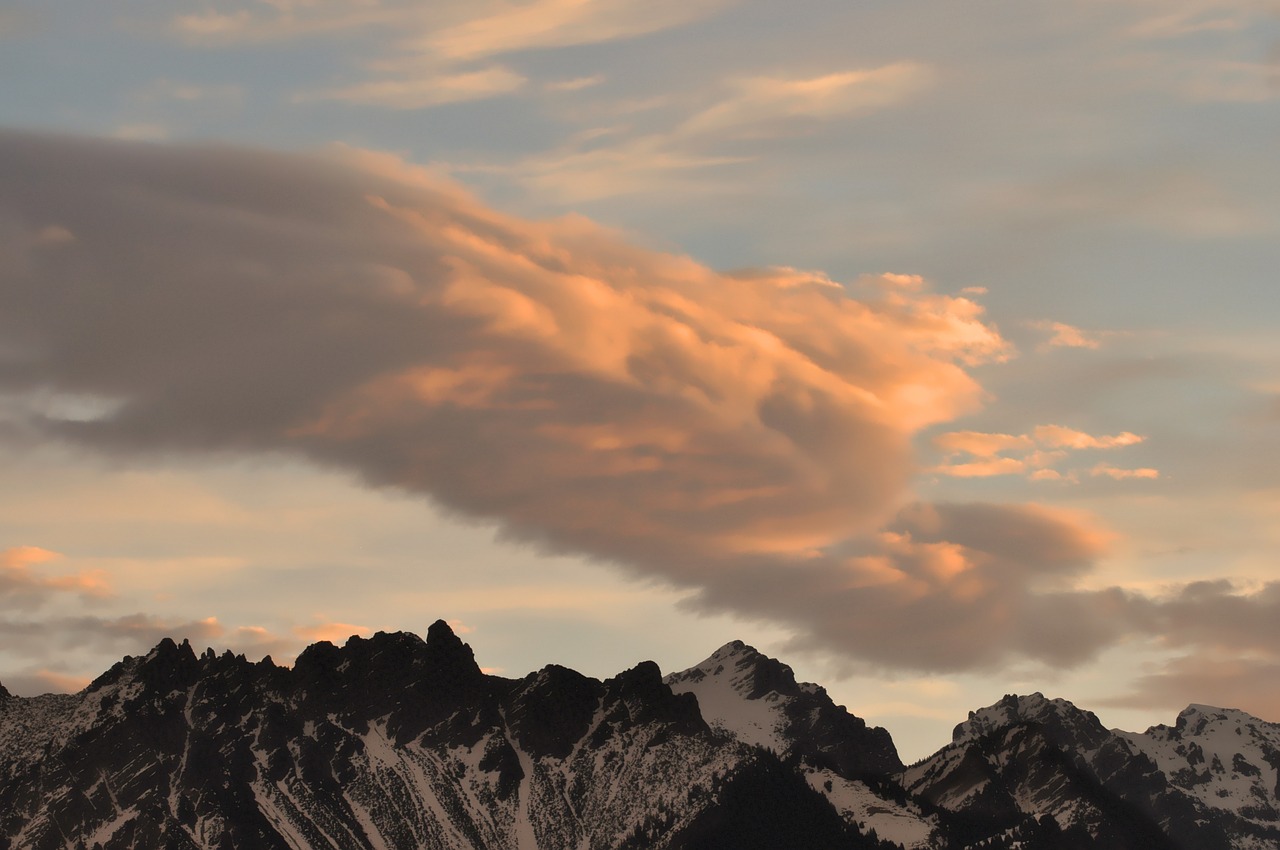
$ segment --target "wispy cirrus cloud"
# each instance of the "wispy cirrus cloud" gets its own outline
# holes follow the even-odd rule
[[[385,30],[389,43],[381,54],[366,61],[364,79],[298,92],[294,102],[336,101],[405,109],[419,109],[510,94],[525,87],[526,76],[492,60],[503,55],[617,41],[682,26],[717,13],[735,0],[537,0],[528,4],[443,2],[427,4],[403,2],[335,2],[269,3],[270,10],[259,7],[178,15],[171,22],[171,30],[190,42],[208,46],[326,36],[355,29]],[[561,92],[585,87],[597,78],[585,75],[558,87]]]
[[[731,94],[726,98],[691,116],[676,129],[674,135],[681,138],[710,136],[718,140],[739,135],[756,136],[794,133],[803,129],[803,121],[819,121],[865,114],[896,105],[918,95],[933,84],[934,72],[929,66],[914,62],[899,62],[878,67],[839,71],[812,77],[753,77],[730,81]]]
[[[453,73],[442,71],[384,78],[342,86],[299,93],[292,98],[298,103],[325,100],[367,104],[407,110],[423,109],[434,106],[482,99],[515,93],[523,88],[528,81],[526,77],[502,66],[492,66],[483,69]]]
[[[459,166],[457,170],[507,173],[544,196],[575,203],[628,194],[661,192],[679,186],[688,192],[692,186],[717,183],[716,172],[753,160],[750,143],[774,137],[802,135],[835,121],[852,120],[911,101],[934,85],[935,73],[929,65],[904,61],[871,68],[846,69],[812,76],[765,76],[731,79],[686,100],[685,113],[654,131],[638,133],[626,126],[597,128],[577,135],[555,149],[500,166]]]
[[[600,43],[634,37],[683,25],[710,15],[732,5],[733,0],[577,0],[537,0],[531,3],[516,6],[506,5],[490,14],[479,15],[461,23],[430,33],[411,43],[450,61],[465,61],[518,51]]]

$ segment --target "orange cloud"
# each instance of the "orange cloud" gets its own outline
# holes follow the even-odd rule
[[[1119,590],[1074,591],[1070,584],[1107,551],[1114,536],[1086,516],[1037,505],[914,504],[902,510],[881,535],[848,545],[850,551],[782,562],[774,560],[748,562],[706,581],[687,606],[783,621],[795,631],[795,646],[839,651],[883,669],[951,670],[993,668],[1018,655],[1058,665],[1081,663],[1135,628],[1127,596]]]
[[[34,678],[46,686],[50,692],[61,693],[75,693],[87,687],[91,680],[87,677],[71,675],[49,670],[39,670],[32,674]]]
[[[310,642],[328,641],[340,645],[353,635],[367,637],[373,634],[373,629],[366,626],[337,622],[323,622],[315,625],[295,627],[292,632]]]
[[[580,217],[534,222],[496,213],[455,187],[387,157],[346,153],[319,159],[236,150],[0,135],[0,221],[36,221],[30,202],[77,235],[53,256],[34,247],[0,262],[23,264],[0,288],[0,334],[30,340],[31,355],[7,366],[0,392],[34,386],[112,399],[112,409],[92,419],[57,419],[33,413],[21,423],[32,433],[123,457],[142,452],[285,453],[422,496],[459,515],[493,522],[508,537],[613,563],[645,578],[692,590],[692,605],[783,623],[805,642],[887,664],[938,670],[988,666],[1018,656],[1068,664],[1090,655],[1120,632],[1105,619],[1115,593],[1082,594],[1060,589],[1106,549],[1089,520],[1030,506],[934,505],[899,511],[914,472],[910,441],[920,430],[977,410],[985,396],[969,367],[1008,359],[1012,349],[973,299],[937,294],[913,276],[885,277],[862,299],[816,272],[720,273],[686,257],[643,249]],[[69,639],[132,647],[163,633],[287,653],[297,639],[357,630],[352,624],[316,623],[286,639],[259,627],[229,628],[214,619],[179,622],[141,615],[59,622]],[[980,464],[1033,467],[1055,457],[1037,438],[957,432],[950,444]],[[27,634],[48,623],[0,623],[0,633]],[[107,286],[120,297],[94,298]]]
[[[1157,469],[1148,468],[1124,469],[1115,467],[1108,464],[1100,464],[1090,469],[1090,474],[1095,477],[1104,476],[1115,480],[1138,479],[1157,479],[1161,476]]]
[[[933,443],[946,457],[946,463],[928,470],[934,473],[957,477],[983,477],[1027,473],[1030,480],[1076,480],[1074,473],[1064,474],[1051,468],[1067,457],[1070,451],[1089,449],[1113,449],[1141,443],[1145,438],[1129,432],[1107,436],[1096,436],[1073,429],[1055,425],[1037,426],[1029,436],[969,431],[949,432],[934,436]],[[1093,475],[1110,474],[1099,470],[1119,471],[1104,464],[1094,469]],[[1133,475],[1111,477],[1152,477],[1132,470]],[[1004,454],[1015,454],[1020,456],[1010,458]],[[954,460],[967,456],[972,460]]]
[[[1055,425],[1045,425],[1034,428],[1033,435],[1038,444],[1051,448],[1088,449],[1107,449],[1134,445],[1144,441],[1144,437],[1128,432],[1110,436],[1094,436],[1077,430]]]
[[[1101,346],[1100,336],[1065,323],[1049,321],[1038,321],[1030,323],[1030,327],[1049,333],[1049,339],[1041,346],[1041,350],[1058,347],[1096,349]]]
[[[1015,435],[966,431],[945,433],[935,437],[933,441],[936,447],[948,455],[965,453],[975,457],[990,458],[1007,451],[1029,450],[1035,447],[1035,441],[1027,435]]]
[[[85,597],[105,597],[111,595],[111,589],[104,572],[100,570],[79,572],[71,575],[45,577],[36,573],[31,567],[53,561],[63,557],[58,553],[35,546],[22,546],[0,551],[0,597],[19,596],[40,603],[56,592],[73,592]]]

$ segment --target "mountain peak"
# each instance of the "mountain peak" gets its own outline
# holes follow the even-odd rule
[[[1202,704],[1193,703],[1178,714],[1177,724],[1180,728],[1200,722],[1226,721],[1248,725],[1267,723],[1240,709],[1218,707]]]
[[[888,772],[902,767],[888,733],[882,729],[868,729],[864,721],[848,713],[844,707],[835,705],[823,687],[797,681],[791,667],[736,639],[722,646],[700,663],[664,679],[674,692],[694,694],[706,723],[732,734],[742,742],[769,749],[783,755],[798,756],[815,765],[830,766],[843,773]]]
[[[1057,698],[1046,698],[1040,691],[1025,695],[1008,694],[993,705],[970,712],[967,720],[957,725],[953,732],[953,742],[978,738],[1005,728],[1026,723],[1037,723],[1074,737],[1082,735],[1089,740],[1096,739],[1105,729],[1094,713],[1080,709],[1068,700]]]
[[[463,645],[463,641],[459,638],[448,623],[442,619],[438,619],[429,626],[426,637],[427,645],[449,645],[456,646]]]
[[[739,639],[726,643],[697,665],[686,670],[667,677],[666,681],[674,687],[682,683],[696,683],[708,678],[725,682],[734,691],[747,700],[757,700],[769,694],[796,695],[802,691],[789,666],[762,653]]]

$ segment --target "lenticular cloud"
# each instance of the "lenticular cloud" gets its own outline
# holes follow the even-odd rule
[[[798,280],[789,269],[726,276],[683,257],[643,250],[584,220],[527,221],[497,214],[459,190],[387,158],[351,152],[309,158],[211,147],[162,146],[11,135],[0,136],[0,275],[0,391],[107,400],[98,416],[27,415],[23,426],[116,452],[168,449],[237,451],[286,450],[358,471],[370,482],[418,491],[463,514],[496,520],[516,536],[630,563],[675,550],[712,554],[786,552],[825,545],[877,524],[892,510],[911,472],[906,442],[915,430],[974,408],[980,391],[963,366],[1004,355],[1006,345],[971,300],[896,289],[859,301],[825,279]]]
[[[859,298],[823,277],[780,268],[721,274],[687,258],[643,249],[579,217],[534,222],[499,214],[452,186],[385,156],[349,151],[306,157],[231,149],[0,134],[0,395],[9,400],[36,396],[59,404],[9,405],[5,435],[73,441],[106,452],[286,452],[357,473],[370,483],[418,492],[460,515],[495,521],[505,534],[556,550],[584,554],[699,591],[696,604],[804,625],[818,644],[878,657],[865,629],[907,611],[943,613],[919,643],[880,657],[883,662],[964,667],[925,645],[966,634],[965,600],[990,598],[992,611],[1026,602],[1000,557],[966,544],[959,559],[973,568],[950,570],[945,541],[934,540],[918,515],[906,530],[884,530],[906,498],[912,434],[976,408],[982,394],[966,367],[1007,356],[1007,345],[971,299],[938,295],[891,274]],[[829,550],[860,534],[874,542],[861,554],[835,556]],[[855,627],[830,602],[839,598],[869,619]]]

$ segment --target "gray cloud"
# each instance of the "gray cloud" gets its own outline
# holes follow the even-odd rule
[[[1104,548],[1107,537],[1072,516],[1033,506],[974,504],[909,505],[875,538],[845,545],[840,553],[826,553],[785,564],[774,558],[714,573],[690,604],[699,608],[735,611],[794,624],[796,648],[842,651],[876,667],[948,671],[997,667],[1021,656],[1056,665],[1080,664],[1133,628],[1127,619],[1128,598],[1119,590],[1087,592],[1053,589],[1067,577],[1085,571]]]
[[[1097,700],[1100,704],[1129,708],[1181,708],[1193,702],[1241,709],[1264,719],[1280,717],[1280,659],[1242,657],[1234,655],[1206,654],[1183,656],[1170,660],[1152,672],[1136,677],[1130,692],[1114,697]]]
[[[795,631],[798,646],[842,652],[877,666],[936,670],[990,668],[1017,658],[1072,665],[1127,637],[1170,637],[1180,609],[1235,605],[1194,587],[1172,601],[1146,599],[1117,589],[1079,591],[1073,585],[1105,550],[1107,535],[1079,516],[1036,506],[939,504],[902,507],[913,470],[908,443],[919,430],[974,410],[983,396],[966,367],[1006,357],[1010,349],[971,300],[904,288],[889,275],[879,295],[858,301],[822,277],[784,269],[720,275],[685,258],[640,249],[579,218],[534,223],[497,214],[458,190],[390,159],[354,152],[317,158],[228,149],[0,134],[0,387],[7,432],[67,441],[120,457],[161,452],[293,455],[423,496],[463,517],[491,521],[512,538],[613,563],[636,575],[692,589],[690,606],[779,622]],[[132,641],[221,627],[138,617],[49,621],[73,642],[95,634]],[[1184,639],[1205,646],[1232,634],[1225,618]],[[271,642],[271,636],[221,631],[226,641]],[[19,638],[37,624],[11,621],[0,632]]]
[[[371,482],[428,493],[448,509],[502,521],[509,534],[608,558],[634,558],[639,551],[752,551],[826,544],[877,523],[909,479],[908,438],[917,427],[975,406],[980,391],[957,362],[999,355],[1004,345],[969,301],[925,294],[859,303],[831,286],[716,274],[685,259],[638,250],[581,221],[532,223],[502,218],[453,190],[414,183],[404,169],[380,173],[335,161],[196,147],[169,147],[8,135],[2,142],[4,286],[0,293],[0,389],[11,394],[38,391],[111,400],[116,409],[101,418],[26,417],[32,429],[108,451],[289,451],[358,471]]]

